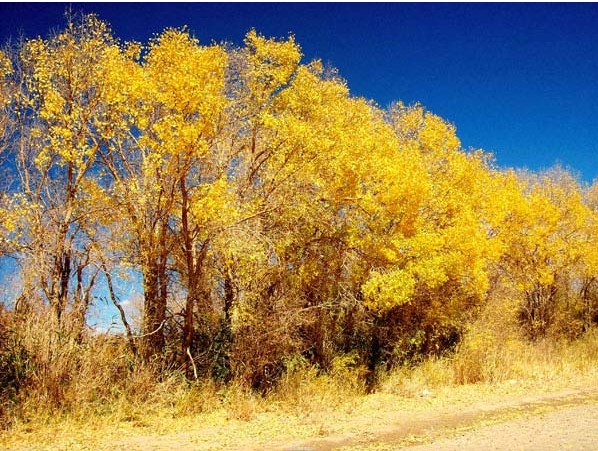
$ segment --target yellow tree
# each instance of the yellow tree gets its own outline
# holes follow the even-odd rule
[[[523,297],[521,308],[521,317],[528,333],[534,338],[545,334],[555,321],[559,308],[572,304],[575,300],[571,289],[572,285],[579,283],[579,278],[589,267],[592,252],[588,235],[591,217],[588,207],[584,204],[581,189],[574,177],[559,168],[537,175],[524,173],[519,176],[520,195],[511,199],[510,214],[505,218],[503,238],[505,245],[503,260],[504,270]],[[573,320],[571,316],[559,325]],[[573,312],[567,311],[568,317]]]
[[[365,302],[372,310],[380,312],[393,326],[385,329],[393,338],[399,354],[410,356],[412,352],[430,352],[449,346],[458,339],[464,320],[472,309],[483,301],[489,287],[489,264],[499,256],[500,247],[493,233],[496,216],[493,205],[492,188],[500,185],[498,175],[488,166],[488,156],[480,152],[468,153],[462,151],[453,126],[419,106],[405,107],[399,104],[390,109],[388,120],[396,135],[395,164],[385,164],[387,175],[378,178],[380,185],[371,195],[373,205],[378,207],[368,224],[367,233],[362,233],[359,239],[373,258],[370,272],[362,287]]]
[[[235,218],[235,202],[229,195],[228,181],[231,161],[236,148],[230,144],[234,137],[227,134],[228,100],[225,95],[225,73],[227,66],[227,54],[221,46],[202,46],[185,31],[168,30],[153,43],[145,60],[145,76],[153,82],[152,93],[160,111],[160,118],[149,134],[142,137],[148,146],[160,155],[164,168],[175,184],[173,194],[176,200],[172,214],[175,221],[170,223],[170,232],[179,244],[177,263],[177,268],[181,274],[186,294],[181,355],[185,358],[190,352],[194,331],[194,314],[197,303],[201,303],[200,311],[208,310],[208,291],[205,272],[207,256],[211,241],[220,228]]]
[[[372,150],[376,128],[373,124],[376,115],[365,101],[351,99],[347,87],[339,78],[327,78],[318,62],[296,68],[291,82],[272,100],[272,107],[263,113],[263,126],[262,145],[268,153],[268,158],[262,165],[257,194],[270,213],[264,216],[262,233],[273,243],[273,259],[276,263],[275,278],[269,281],[262,297],[262,316],[277,308],[279,313],[290,312],[295,316],[294,323],[288,324],[286,330],[271,338],[280,340],[280,336],[301,337],[311,360],[327,366],[331,358],[332,327],[341,302],[340,291],[349,277],[346,265],[351,253],[345,235],[349,218],[346,207],[355,197],[355,190],[359,182],[355,173],[361,164],[354,157]]]
[[[585,204],[589,208],[585,231],[586,235],[585,251],[583,256],[582,279],[580,294],[581,299],[583,303],[583,326],[586,331],[593,323],[598,323],[598,306],[597,302],[598,296],[598,197],[598,183],[595,181],[589,188],[585,190],[584,197]]]
[[[43,295],[50,305],[55,319],[59,322],[71,299],[81,320],[85,315],[98,271],[93,263],[95,224],[94,208],[86,203],[99,145],[94,138],[100,126],[101,108],[99,95],[101,56],[105,48],[112,45],[112,39],[105,25],[92,16],[87,16],[79,23],[69,22],[67,29],[46,40],[39,38],[23,42],[15,59],[13,82],[16,86],[8,117],[16,124],[11,146],[15,165],[18,170],[20,194],[14,198],[14,206],[27,222],[21,231],[18,252],[30,262]]]
[[[155,92],[155,81],[148,74],[141,56],[142,46],[132,43],[107,48],[102,55],[103,64],[101,76],[103,83],[100,92],[104,106],[103,122],[105,126],[102,134],[97,137],[102,143],[98,157],[106,174],[104,183],[110,205],[110,214],[103,219],[112,232],[111,246],[122,264],[141,273],[144,301],[141,331],[144,337],[142,351],[147,360],[164,351],[165,339],[166,313],[169,287],[168,266],[174,244],[169,237],[169,223],[175,204],[176,176],[168,171],[169,160],[166,148],[157,145],[161,124],[168,126],[162,119],[164,114],[161,99]]]
[[[179,274],[186,299],[182,311],[184,322],[182,326],[182,357],[189,355],[194,333],[194,312],[197,306],[203,312],[211,308],[209,296],[210,286],[206,274],[207,258],[214,235],[235,218],[235,207],[228,188],[232,160],[238,148],[230,131],[228,100],[225,94],[225,72],[227,68],[227,53],[220,45],[203,46],[185,31],[170,29],[151,42],[144,56],[140,59],[140,47],[132,44],[111,50],[105,57],[106,88],[103,94],[107,107],[106,120],[112,124],[100,157],[112,179],[111,194],[114,200],[114,224],[118,227],[126,226],[116,236],[115,244],[125,251],[128,246],[130,262],[142,273],[145,302],[142,330],[145,337],[144,355],[148,358],[163,351],[165,344],[165,328],[174,272]]]
[[[10,106],[13,99],[14,83],[11,76],[13,73],[13,67],[9,56],[4,52],[0,50],[0,168],[4,168],[4,162],[7,161],[7,151],[12,133],[14,122],[11,118],[10,111]],[[11,178],[2,173],[3,178],[5,182],[0,188],[0,221],[0,256],[8,253],[11,248],[9,244],[9,236],[14,228],[14,221],[9,220],[10,213],[12,209],[7,198],[8,186],[7,181]]]

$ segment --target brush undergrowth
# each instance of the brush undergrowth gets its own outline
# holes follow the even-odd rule
[[[326,373],[313,366],[300,356],[289,358],[285,363],[286,370],[275,388],[263,395],[235,382],[220,386],[211,380],[189,381],[182,372],[175,369],[160,371],[154,366],[142,364],[134,359],[124,341],[119,337],[104,335],[80,337],[58,332],[41,316],[34,315],[13,327],[5,317],[0,325],[1,415],[3,428],[52,423],[68,420],[85,422],[102,421],[128,422],[137,426],[148,426],[154,418],[172,418],[219,412],[232,420],[248,421],[262,413],[274,411],[295,415],[332,411],[357,400],[366,393],[366,370],[353,354],[337,356]],[[592,329],[577,340],[549,338],[535,342],[526,341],[515,329],[482,327],[484,320],[471,326],[454,353],[440,357],[429,358],[414,366],[407,365],[378,375],[377,390],[402,396],[416,396],[423,390],[462,384],[483,383],[493,384],[514,380],[537,381],[562,380],[596,372],[598,368],[598,330]]]

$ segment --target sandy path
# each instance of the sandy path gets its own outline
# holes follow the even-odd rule
[[[396,418],[396,422],[378,430],[347,436],[325,437],[282,449],[288,451],[299,448],[303,451],[315,451],[339,449],[346,451],[368,450],[383,451],[406,449],[410,451],[459,450],[598,450],[598,392],[592,389],[550,393],[492,403],[480,402],[454,409],[447,408],[423,410],[408,417],[402,416]]]
[[[525,451],[534,450],[542,451],[563,450],[598,450],[598,405],[584,405],[564,409],[531,417],[511,420],[499,424],[488,426],[483,426],[461,434],[453,438],[439,439],[428,445],[409,447],[408,451],[428,451],[437,450],[452,451],[485,450]]]

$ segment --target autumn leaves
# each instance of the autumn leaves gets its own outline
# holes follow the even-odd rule
[[[193,367],[194,373],[233,374],[260,385],[289,354],[302,353],[325,368],[335,354],[356,351],[365,363],[373,355],[390,364],[397,348],[407,343],[423,354],[454,344],[465,322],[488,300],[497,284],[510,284],[520,296],[520,318],[534,337],[547,332],[561,318],[578,318],[581,330],[594,319],[596,260],[596,196],[562,170],[540,176],[497,170],[485,152],[463,152],[453,126],[420,106],[394,105],[385,112],[368,100],[351,97],[345,82],[318,62],[301,64],[301,50],[292,38],[274,41],[249,31],[243,46],[203,45],[184,30],[167,30],[146,45],[118,42],[106,24],[89,15],[51,38],[26,41],[12,54],[0,55],[3,148],[14,169],[14,180],[2,196],[3,251],[15,257],[25,269],[22,297],[26,302],[50,305],[57,321],[75,311],[85,314],[91,302],[106,292],[106,271],[118,282],[133,273],[141,276],[144,301],[141,354],[147,361],[162,355]]]

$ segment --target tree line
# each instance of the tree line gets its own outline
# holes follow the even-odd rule
[[[552,333],[576,338],[598,321],[598,186],[585,184],[561,167],[538,173],[498,169],[489,153],[462,149],[453,125],[419,105],[396,103],[384,110],[369,100],[352,96],[339,74],[319,61],[301,62],[302,52],[293,37],[272,40],[250,30],[242,45],[202,44],[185,29],[168,29],[146,44],[119,41],[104,21],[88,14],[48,38],[25,39],[0,53],[0,155],[4,181],[0,193],[0,251],[3,265],[18,271],[20,281],[7,308],[16,319],[43,313],[51,330],[83,341],[95,338],[87,324],[89,309],[102,297],[109,299],[119,313],[130,352],[140,361],[183,370],[190,378],[239,379],[258,389],[268,388],[282,374],[289,359],[300,358],[326,371],[336,356],[348,355],[371,372],[455,349],[467,326],[489,302],[504,299],[525,336],[534,340]],[[143,316],[137,326],[128,316],[117,288],[135,275],[142,281]]]

